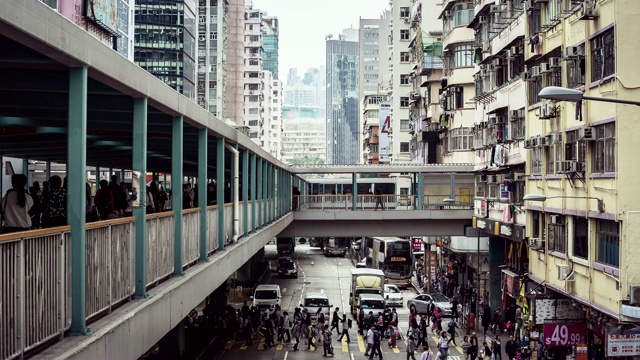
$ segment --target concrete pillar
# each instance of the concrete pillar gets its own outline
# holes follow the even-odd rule
[[[172,182],[174,185],[177,181],[178,188],[172,191],[172,200],[174,215],[174,276],[183,276],[182,268],[183,240],[183,216],[182,212],[183,198],[182,184],[183,182],[183,142],[184,122],[182,116],[174,116],[172,123]]]
[[[455,194],[455,174],[450,174],[450,198],[455,200],[456,199]]]
[[[420,171],[417,174],[417,192],[416,205],[416,209],[421,210],[422,210],[423,206],[424,197],[423,180],[423,175]]]
[[[489,271],[487,280],[488,280],[485,286],[489,292],[489,299],[492,310],[495,310],[496,306],[502,308],[502,287],[501,282],[502,278],[501,276],[502,268],[500,267],[504,262],[505,239],[498,237],[489,237],[489,254],[488,258],[489,262]],[[502,312],[504,316],[504,311],[502,311]]]
[[[71,294],[71,334],[86,334],[86,267],[86,229],[85,225],[86,215],[85,189],[86,179],[86,162],[87,114],[87,94],[88,72],[87,68],[81,67],[69,69],[68,130],[68,140],[67,171],[66,176],[68,180],[67,207],[67,220],[70,227],[71,241],[71,271],[72,275]]]
[[[134,202],[132,211],[136,221],[135,232],[135,295],[138,299],[146,297],[147,249],[146,212],[146,195],[145,176],[147,168],[147,98],[134,99],[133,117],[134,127],[133,138],[132,171],[139,173],[140,179],[140,184],[137,195],[138,200]]]
[[[353,173],[352,176],[352,209],[353,211],[357,210],[357,198],[358,194],[357,177],[357,173]]]
[[[200,261],[207,261],[208,253],[207,239],[208,235],[207,206],[207,196],[208,156],[208,137],[207,128],[198,129],[198,202],[200,209],[200,256]]]
[[[158,344],[159,346],[159,359],[174,359],[179,358],[185,353],[186,345],[186,337],[185,324],[186,320],[182,320],[178,325],[169,331],[166,335],[162,337]]]

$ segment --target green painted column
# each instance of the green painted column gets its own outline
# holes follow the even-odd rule
[[[270,192],[269,191],[270,169],[270,164],[263,160],[262,167],[263,176],[262,179],[262,188],[263,198],[265,203],[264,208],[264,212],[263,225],[270,221],[271,215],[270,210],[271,212],[271,200],[269,197]]]
[[[45,180],[48,181],[51,176],[51,162],[49,161],[47,161],[45,165]],[[2,162],[1,160],[0,162]]]
[[[263,174],[264,176],[263,169],[263,159],[258,157],[257,160],[257,192],[256,199],[258,202],[257,216],[257,220],[256,229],[261,227],[264,225],[263,216],[263,207],[262,205],[264,200],[263,193]]]
[[[257,229],[256,220],[257,207],[258,203],[256,199],[256,178],[258,172],[256,168],[256,154],[252,153],[250,155],[251,181],[251,187],[250,185],[252,207],[251,216],[252,221],[251,222],[252,226],[251,227],[251,232],[253,232]]]
[[[248,199],[249,191],[249,152],[246,148],[242,152],[242,199],[244,203],[243,210],[243,231],[245,236],[249,234],[249,203]]]
[[[200,257],[200,261],[206,261],[208,256],[207,241],[208,236],[207,211],[207,189],[208,161],[207,157],[208,153],[208,135],[206,127],[198,130],[198,202],[200,209]]]
[[[182,116],[174,116],[172,122],[172,189],[172,207],[174,214],[174,276],[181,276],[184,274],[182,270],[183,240],[183,215],[182,211],[183,199],[183,192],[182,188],[184,179],[183,170],[183,159],[184,121]]]
[[[423,206],[424,197],[423,194],[424,191],[423,186],[423,176],[422,172],[418,172],[417,175],[417,190],[416,209],[418,210],[422,210]]]
[[[86,147],[87,131],[87,93],[88,73],[87,68],[82,67],[69,69],[68,130],[67,170],[68,188],[72,190],[67,193],[67,216],[71,239],[71,327],[70,332],[74,334],[87,334],[86,319],[86,228],[85,224],[86,214],[85,190],[86,176],[86,157],[87,151]]]
[[[216,140],[216,196],[218,207],[218,250],[224,250],[226,236],[224,208],[225,192],[225,139],[219,136]]]
[[[29,166],[28,159],[23,159],[22,162],[22,174],[27,176],[28,178],[29,172]],[[30,185],[28,182],[27,185]]]
[[[133,138],[132,171],[140,173],[140,184],[137,196],[138,201],[134,202],[132,210],[136,225],[135,228],[135,298],[143,298],[147,296],[146,289],[147,279],[147,245],[146,210],[146,191],[145,180],[147,168],[147,98],[136,98],[133,103],[133,128],[134,126]],[[99,168],[96,168],[96,173],[99,177]]]
[[[352,176],[352,209],[353,211],[357,210],[357,200],[358,194],[357,177],[357,173],[353,173]]]
[[[233,155],[230,162],[230,173],[229,171],[230,177],[230,200],[232,203],[235,195],[234,178],[234,175],[235,165]],[[233,146],[237,151],[238,149],[238,145],[236,144],[232,144],[232,148]]]

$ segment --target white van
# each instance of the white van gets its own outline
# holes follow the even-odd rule
[[[267,285],[258,285],[254,291],[253,300],[253,305],[260,309],[265,309],[266,307],[270,311],[275,310],[276,305],[281,305],[281,299],[282,297],[280,287],[279,285],[265,284]]]
[[[314,293],[312,292],[306,294],[304,300],[303,306],[307,309],[311,316],[311,320],[315,322],[317,319],[316,314],[319,308],[323,308],[323,313],[325,313],[325,321],[329,321],[328,317],[332,306],[329,301],[328,296],[324,293],[318,292]]]
[[[364,318],[368,319],[370,315],[369,313],[371,312],[376,319],[380,314],[384,314],[386,306],[386,301],[382,296],[378,294],[373,294],[363,293],[358,296],[358,308],[364,310]]]

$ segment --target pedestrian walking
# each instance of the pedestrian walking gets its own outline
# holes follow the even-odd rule
[[[378,329],[374,330],[373,339],[373,347],[370,354],[369,355],[369,359],[372,359],[375,354],[377,353],[379,357],[379,360],[383,360],[383,354],[382,356],[381,346],[382,334]]]
[[[308,344],[307,350],[310,350],[313,345],[314,348],[314,352],[317,347],[313,340],[317,333],[315,327],[314,329],[313,325],[308,325],[306,330],[307,342],[308,340],[307,346]]]
[[[449,350],[449,342],[446,336],[446,332],[442,332],[440,337],[438,341],[439,354],[439,358],[443,359],[447,359]]]
[[[505,351],[509,359],[510,360],[514,360],[516,357],[518,348],[513,336],[514,335],[511,335],[505,345]]]
[[[339,326],[340,318],[338,314],[339,309],[340,308],[336,307],[333,313],[330,331],[333,331],[333,329],[336,329],[336,333],[339,335],[340,335]]]
[[[476,360],[478,356],[479,345],[477,336],[475,332],[473,332],[469,340],[470,345],[469,348],[468,352],[469,354],[469,358],[472,360]]]
[[[414,338],[413,334],[408,337],[407,342],[406,350],[407,354],[407,360],[412,359],[412,360],[416,360],[415,355],[416,347],[417,349],[416,341]]]
[[[343,314],[341,322],[342,324],[342,332],[340,336],[337,340],[340,342],[345,335],[346,337],[346,342],[348,343],[350,342],[349,331],[352,325],[352,321],[351,319],[347,319],[346,314]]]
[[[492,346],[493,360],[502,360],[502,345],[500,341],[499,335],[498,334],[493,342]]]
[[[469,349],[470,351],[471,344],[470,344],[468,336],[464,336],[463,339],[463,343],[462,341],[461,347],[463,350],[463,352],[464,360],[469,360],[470,356]],[[475,358],[471,358],[471,360],[476,360]]]
[[[295,324],[292,330],[292,335],[295,341],[293,348],[293,351],[298,351],[299,339],[302,335],[302,322],[298,320]]]
[[[457,324],[453,319],[448,323],[448,327],[447,331],[450,335],[450,337],[449,342],[453,342],[454,346],[457,346],[455,339],[457,326]]]
[[[366,334],[367,346],[365,352],[365,356],[369,356],[370,352],[373,352],[374,340],[374,334],[375,326],[371,325],[369,329]]]

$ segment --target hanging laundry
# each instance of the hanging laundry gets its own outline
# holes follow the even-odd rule
[[[494,149],[495,154],[494,155],[494,164],[500,166],[504,164],[504,161],[502,147],[500,146],[496,146]]]
[[[509,209],[512,217],[514,216],[516,210],[516,206],[514,205],[509,205]]]
[[[504,206],[503,208],[503,212],[502,221],[506,223],[510,223],[512,219],[510,208],[510,206]]]
[[[474,62],[476,63],[480,63],[482,60],[482,48],[478,47],[475,49],[474,56]]]
[[[494,163],[496,150],[496,147],[494,147],[491,149],[490,164],[491,165],[495,164]]]
[[[507,181],[506,186],[507,191],[511,192],[515,192],[516,188],[516,186],[515,182],[508,182]]]

